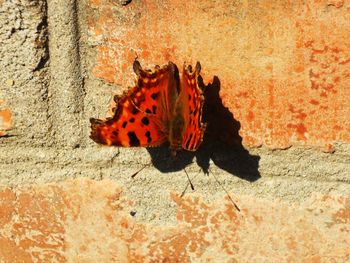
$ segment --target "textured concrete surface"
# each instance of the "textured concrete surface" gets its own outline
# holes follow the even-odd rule
[[[77,23],[78,18],[77,15],[76,1],[48,0],[48,21],[50,28],[50,39],[49,43],[50,55],[50,73],[52,78],[50,85],[50,120],[52,124],[52,131],[51,135],[55,145],[62,147],[66,147],[75,148],[81,146],[82,130],[86,128],[83,113],[84,106],[83,105],[84,92],[83,85],[83,78],[81,74],[79,47],[79,29]]]
[[[42,145],[48,133],[50,125],[47,121],[48,115],[48,84],[50,80],[50,76],[48,73],[48,63],[49,55],[47,47],[48,36],[47,32],[46,5],[45,1],[35,0],[37,1],[0,1],[0,58],[1,56],[0,65],[0,100],[5,102],[0,104],[0,131],[4,130],[3,126],[9,128],[8,119],[8,110],[11,111],[13,125],[12,138],[7,138],[19,144],[36,145]]]
[[[90,262],[97,258],[103,258],[105,262],[157,260],[173,261],[246,262],[349,262],[350,133],[349,74],[350,1],[209,1],[161,0],[153,1],[47,0],[0,0],[0,261],[11,262],[56,261]],[[180,65],[184,62],[201,62],[203,79],[208,91],[205,111],[209,131],[201,148],[195,153],[181,153],[176,160],[172,160],[166,147],[151,149],[119,149],[98,146],[89,139],[89,117],[107,117],[113,94],[120,94],[135,81],[131,64],[137,54],[143,66],[152,66],[172,60]],[[225,189],[241,209],[240,213],[233,209]],[[190,189],[184,170],[188,172],[195,189]],[[134,179],[130,175],[144,168]]]

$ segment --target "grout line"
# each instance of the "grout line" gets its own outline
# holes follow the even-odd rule
[[[84,110],[84,98],[85,94],[83,86],[83,79],[81,75],[79,47],[79,31],[77,19],[76,5],[76,1],[64,0],[47,0],[48,12],[49,40],[50,64],[51,82],[49,88],[49,102],[50,120],[52,123],[52,131],[55,131],[50,135],[58,146],[67,146],[73,148],[79,147],[81,143],[82,129],[80,121]]]

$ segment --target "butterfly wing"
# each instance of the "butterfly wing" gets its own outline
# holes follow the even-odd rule
[[[172,112],[175,106],[179,91],[179,75],[177,67],[174,63],[170,62],[161,68],[157,65],[153,71],[149,70],[143,70],[139,62],[136,59],[133,66],[135,73],[139,76],[138,83],[138,87],[136,93],[131,98],[135,106],[142,112],[156,116],[161,122],[165,133],[169,133],[168,128],[169,130],[168,123],[173,117]]]
[[[198,61],[196,65],[194,72],[191,66],[184,65],[182,77],[181,88],[181,92],[180,96],[182,101],[184,104],[184,110],[183,108],[185,123],[185,131],[182,142],[182,148],[189,151],[193,151],[197,150],[203,140],[205,129],[205,125],[202,121],[202,113],[204,101],[203,91],[198,87],[198,79],[201,67]]]
[[[173,64],[170,63],[162,67],[156,66],[154,70],[143,70],[136,59],[133,68],[138,77],[136,86],[132,88],[121,96],[115,96],[116,106],[114,110],[114,116],[105,120],[94,119],[90,119],[91,125],[91,133],[90,137],[96,142],[102,144],[127,147],[138,146],[145,147],[158,146],[168,140],[168,133],[167,120],[168,116],[166,108],[171,107],[167,101],[169,87],[174,80]]]

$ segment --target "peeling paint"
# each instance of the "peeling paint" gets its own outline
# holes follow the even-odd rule
[[[12,113],[10,109],[0,109],[0,137],[3,136],[5,136],[7,133],[7,131],[12,129]],[[0,105],[1,107],[1,102]]]

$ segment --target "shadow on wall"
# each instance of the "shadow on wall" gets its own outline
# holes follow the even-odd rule
[[[220,81],[218,77],[214,76],[212,84],[204,85],[202,78],[199,79],[199,86],[203,89],[205,100],[203,111],[203,122],[207,123],[207,126],[203,142],[199,149],[195,152],[182,151],[178,153],[175,160],[170,156],[170,152],[168,146],[153,148],[146,148],[151,156],[153,165],[162,172],[170,172],[182,170],[189,164],[193,162],[194,157],[196,157],[196,162],[202,169],[204,173],[208,174],[211,159],[215,165],[233,175],[245,180],[252,182],[260,178],[260,174],[258,170],[260,157],[252,155],[242,146],[242,139],[239,134],[240,124],[234,117],[232,113],[223,105],[219,95],[220,89]]]

